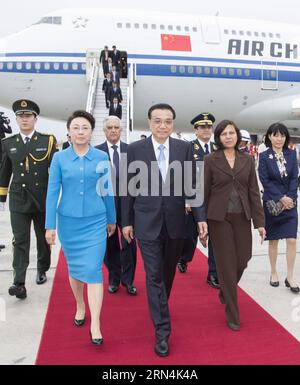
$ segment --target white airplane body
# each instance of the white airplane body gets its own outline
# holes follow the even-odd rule
[[[300,28],[296,26],[271,22],[196,15],[101,9],[70,9],[53,12],[29,28],[0,40],[0,105],[9,108],[14,100],[24,98],[35,100],[40,106],[44,117],[65,120],[71,112],[86,105],[88,90],[85,67],[87,49],[116,45],[118,49],[127,52],[129,64],[136,64],[137,80],[133,91],[134,115],[134,129],[146,129],[147,109],[154,103],[167,102],[177,110],[176,129],[183,132],[191,131],[190,120],[199,113],[207,111],[213,113],[218,121],[225,118],[234,120],[240,128],[248,129],[252,133],[264,133],[270,124],[278,120],[288,125],[293,136],[300,136],[300,42]]]

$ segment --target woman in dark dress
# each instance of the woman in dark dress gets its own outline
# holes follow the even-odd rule
[[[286,239],[287,276],[285,280],[285,285],[295,293],[299,293],[299,288],[294,281],[293,277],[296,254],[296,243],[298,222],[297,203],[298,173],[298,168],[296,151],[288,149],[290,136],[287,128],[282,123],[274,123],[268,129],[266,135],[265,143],[268,148],[265,152],[261,153],[259,159],[259,177],[263,186],[264,191],[263,196],[263,204],[266,221],[266,240],[269,240],[269,254],[271,269],[270,285],[274,287],[279,287],[279,281],[276,268],[276,264],[278,253],[278,243],[279,239]]]

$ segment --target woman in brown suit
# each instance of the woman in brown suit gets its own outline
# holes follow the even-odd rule
[[[205,202],[209,231],[215,255],[217,270],[221,289],[219,295],[221,303],[226,304],[225,309],[227,324],[232,330],[239,330],[240,326],[239,311],[237,301],[237,286],[252,255],[252,243],[251,218],[253,221],[254,227],[258,229],[262,242],[265,236],[264,217],[256,175],[254,159],[250,154],[238,152],[238,148],[241,138],[239,130],[233,122],[228,120],[224,120],[216,127],[214,135],[217,151],[205,157]]]

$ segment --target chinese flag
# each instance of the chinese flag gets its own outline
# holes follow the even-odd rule
[[[183,51],[191,51],[191,41],[190,36],[180,35],[161,34],[161,36],[162,50]]]

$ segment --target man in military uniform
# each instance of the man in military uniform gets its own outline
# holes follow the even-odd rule
[[[13,105],[17,123],[21,132],[2,141],[2,161],[0,167],[0,202],[6,202],[9,184],[9,205],[13,237],[13,260],[14,280],[13,284],[9,289],[9,294],[20,299],[26,298],[27,294],[25,286],[26,271],[29,264],[30,236],[30,227],[33,220],[37,241],[37,272],[36,283],[40,285],[47,281],[46,272],[50,267],[50,248],[45,239],[45,203],[47,190],[49,165],[56,150],[56,140],[54,136],[39,133],[34,130],[40,110],[37,104],[28,100],[18,100]],[[10,185],[11,176],[12,180]]]
[[[194,130],[197,138],[191,142],[193,150],[193,156],[195,161],[203,161],[204,156],[215,150],[214,144],[211,140],[215,119],[213,115],[209,113],[201,113],[194,118],[190,123],[194,126]],[[187,264],[192,261],[197,244],[198,233],[197,230],[197,225],[193,217],[192,211],[186,215],[186,226],[187,232],[182,256],[178,262],[178,269],[181,273],[185,273],[187,270]],[[219,288],[219,284],[214,256],[211,243],[209,240],[208,247],[208,261],[209,269],[207,279],[207,283],[214,288]]]

